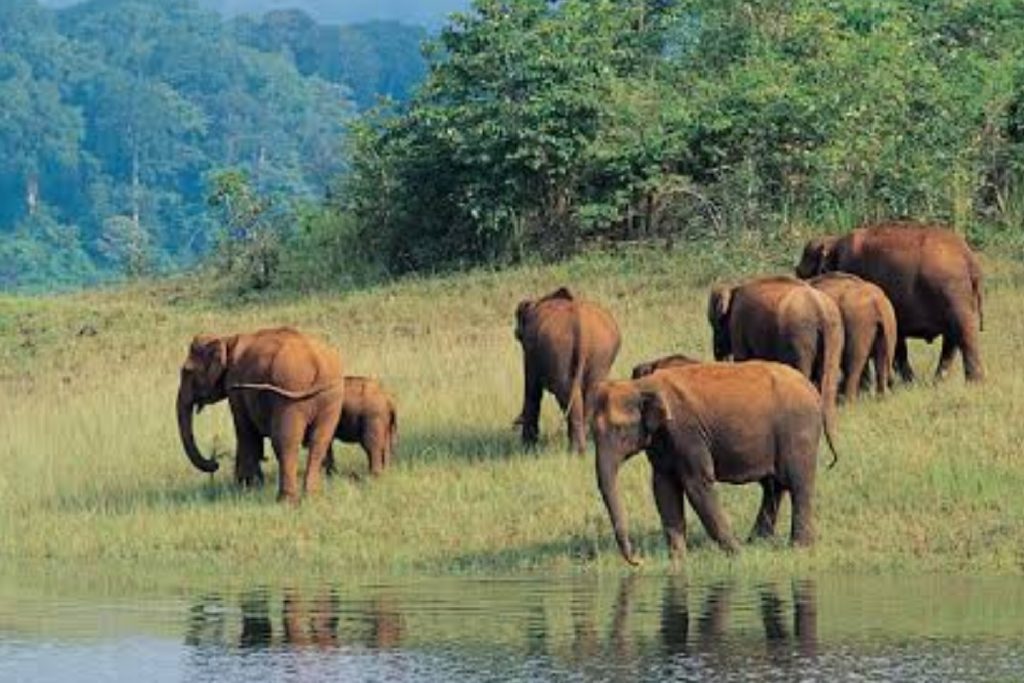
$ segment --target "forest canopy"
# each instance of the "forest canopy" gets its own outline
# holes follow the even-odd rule
[[[401,274],[564,257],[589,246],[618,240],[699,239],[800,224],[836,230],[872,218],[904,216],[948,221],[977,241],[1009,240],[1024,246],[1024,4],[1016,0],[560,0],[476,0],[431,39],[421,30],[388,23],[324,27],[297,10],[224,20],[188,0],[94,0],[54,13],[29,0],[11,0],[0,7],[0,95],[4,157],[0,161],[0,286],[52,279],[76,281],[192,263],[220,245],[221,266],[252,286],[357,283]]]
[[[213,173],[224,168],[243,169],[253,186],[266,195],[318,201],[330,180],[345,168],[344,133],[349,121],[380,94],[403,100],[426,68],[418,48],[426,31],[390,22],[340,27],[318,25],[300,12],[272,12],[262,17],[227,20],[189,0],[93,0],[60,10],[46,9],[33,0],[4,0],[0,5],[0,277],[0,288],[46,287],[94,282],[114,274],[153,272],[190,265],[209,251],[221,227],[206,206]]]
[[[683,234],[696,237],[797,222],[840,227],[876,217],[910,216],[950,221],[964,231],[984,224],[1020,235],[1024,207],[1021,179],[1024,123],[1024,4],[1014,0],[832,0],[475,0],[472,10],[455,18],[441,33],[426,82],[407,105],[394,115],[363,119],[355,128],[355,150],[337,209],[363,230],[357,243],[370,244],[392,272],[515,262],[538,254],[557,258],[596,241]]]

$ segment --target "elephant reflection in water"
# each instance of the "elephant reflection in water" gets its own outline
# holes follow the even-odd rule
[[[631,659],[634,651],[631,640],[627,632],[628,617],[632,610],[637,579],[636,573],[621,578],[614,605],[606,645],[602,645],[597,622],[597,616],[593,608],[594,594],[592,590],[584,591],[582,585],[574,583],[571,607],[571,613],[573,628],[573,636],[571,646],[571,656],[574,661],[588,661],[606,652],[614,653],[620,661]]]
[[[353,604],[344,604],[335,589],[323,590],[310,600],[297,589],[285,589],[281,599],[280,628],[275,628],[271,594],[264,590],[245,593],[240,600],[241,623],[240,630],[233,629],[228,620],[233,616],[221,596],[204,596],[193,606],[185,643],[195,648],[212,647],[231,649],[236,641],[240,650],[263,649],[275,647],[331,649],[348,645],[358,645],[373,649],[392,649],[400,646],[405,634],[404,618],[391,598],[380,596]],[[343,611],[346,615],[346,627],[341,626]]]
[[[727,581],[712,585],[705,598],[703,610],[696,620],[696,637],[691,644],[689,637],[689,618],[684,581],[670,579],[665,586],[662,598],[660,633],[663,651],[667,654],[727,654],[734,653],[749,657],[749,651],[736,647],[735,641],[730,643],[729,621],[736,590],[736,583]],[[795,639],[800,655],[810,657],[817,654],[817,619],[816,586],[813,580],[794,580],[792,586],[793,632],[787,628],[785,604],[776,585],[764,584],[757,589],[766,647],[769,655],[780,655],[790,652],[790,643]]]

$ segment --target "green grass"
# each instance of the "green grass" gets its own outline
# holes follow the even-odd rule
[[[798,235],[765,241],[741,240],[726,249],[684,243],[668,253],[645,249],[590,255],[562,265],[411,280],[362,292],[234,298],[220,290],[178,279],[48,298],[0,298],[0,561],[64,565],[115,562],[121,567],[194,567],[264,577],[305,572],[326,576],[544,570],[623,570],[596,487],[592,459],[568,456],[557,407],[545,398],[541,449],[524,453],[510,424],[521,402],[521,363],[510,320],[517,300],[566,284],[606,304],[620,322],[625,342],[614,373],[625,376],[635,362],[677,350],[710,358],[710,336],[704,316],[706,286],[716,278],[780,270],[795,260]],[[1024,339],[1024,268],[1011,259],[987,253],[988,298],[983,346],[990,379],[983,387],[965,386],[960,372],[939,387],[926,381],[879,401],[870,398],[841,411],[838,467],[820,472],[817,505],[818,545],[807,552],[787,548],[788,506],[784,509],[778,542],[749,547],[732,560],[711,545],[691,510],[687,570],[696,575],[835,571],[1018,574],[1024,572],[1024,376],[1017,365]],[[228,332],[291,323],[340,347],[350,372],[376,375],[399,396],[401,442],[397,465],[376,482],[365,479],[365,456],[352,446],[340,449],[343,476],[329,482],[323,494],[294,509],[274,504],[274,485],[243,493],[231,483],[230,461],[213,479],[192,470],[179,445],[173,411],[178,369],[193,333]],[[668,566],[648,485],[649,467],[641,455],[622,469],[624,499],[648,572]],[[225,403],[197,417],[197,432],[204,451],[233,452],[234,438]],[[759,487],[720,487],[736,532],[745,536],[757,508]],[[939,345],[913,344],[911,353],[920,375],[931,376]],[[276,465],[267,465],[268,483],[276,480]]]

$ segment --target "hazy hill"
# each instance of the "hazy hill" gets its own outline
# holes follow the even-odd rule
[[[260,17],[226,18],[192,0],[93,0],[56,10],[32,0],[0,0],[0,150],[0,288],[49,288],[98,280],[114,273],[181,267],[205,253],[217,234],[206,208],[211,172],[227,167],[246,169],[261,192],[314,199],[344,166],[342,144],[347,120],[382,94],[402,100],[426,70],[418,47],[427,34],[425,28],[380,21],[344,26],[321,24],[299,11],[272,12]]]
[[[247,13],[257,14],[273,10],[300,8],[319,21],[333,23],[349,23],[376,20],[394,20],[431,26],[439,25],[448,13],[469,7],[469,0],[346,0],[342,3],[335,0],[201,0],[200,4],[228,15]],[[43,0],[42,5],[61,7],[76,4],[82,0]]]

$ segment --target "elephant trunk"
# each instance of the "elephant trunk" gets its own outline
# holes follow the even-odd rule
[[[599,449],[596,461],[597,474],[600,491],[611,521],[618,546],[623,557],[629,564],[636,566],[640,563],[634,554],[628,535],[626,514],[622,506],[617,485],[617,478],[618,470],[621,460],[613,450]]]
[[[183,447],[191,463],[202,472],[212,473],[217,471],[219,467],[218,463],[214,460],[206,458],[200,452],[195,442],[193,427],[193,409],[195,404],[190,390],[183,384],[179,389],[177,400],[177,413],[179,432]]]

